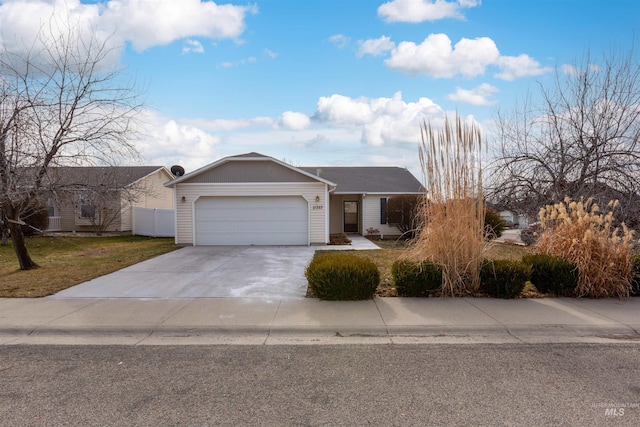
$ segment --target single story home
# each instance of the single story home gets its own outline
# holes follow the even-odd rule
[[[87,167],[50,167],[46,180],[50,189],[46,198],[46,204],[49,211],[49,228],[45,231],[58,231],[77,232],[84,231],[95,232],[99,228],[101,232],[128,232],[132,230],[133,207],[165,209],[174,209],[173,190],[163,185],[175,176],[164,166],[89,166]]]
[[[257,153],[226,157],[192,172],[169,181],[166,186],[175,190],[176,223],[176,245],[320,245],[329,243],[330,234],[343,233],[356,233],[365,235],[370,228],[379,230],[382,235],[400,235],[399,230],[386,222],[385,208],[387,200],[397,195],[424,194],[423,186],[408,170],[397,167],[295,167],[282,161]]]
[[[525,215],[521,215],[513,211],[509,210],[504,210],[499,212],[500,217],[505,221],[507,227],[520,228],[527,228],[529,221]]]

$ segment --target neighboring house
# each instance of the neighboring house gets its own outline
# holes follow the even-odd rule
[[[48,231],[76,231],[127,232],[132,231],[132,213],[134,207],[165,209],[174,209],[173,191],[163,185],[174,177],[167,168],[160,166],[119,166],[117,167],[56,167],[50,168],[47,178],[50,191],[46,201],[50,218]]]
[[[403,194],[424,194],[421,183],[406,169],[394,167],[296,167],[257,152],[224,158],[190,173],[174,179],[164,185],[175,189],[176,205],[176,243],[186,245],[294,245],[327,244],[331,233],[356,233],[364,235],[368,228],[378,229],[383,235],[400,235],[399,230],[386,222],[385,208],[388,198]]]
[[[526,215],[520,215],[512,211],[508,210],[504,210],[499,213],[500,217],[505,221],[507,227],[520,228],[528,228],[528,221]]]

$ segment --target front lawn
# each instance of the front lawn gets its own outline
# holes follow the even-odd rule
[[[37,270],[21,271],[12,246],[0,246],[0,297],[43,297],[78,284],[168,252],[178,248],[174,243],[174,238],[153,238],[137,236],[99,237],[46,237],[39,236],[27,238],[27,246],[32,259],[41,266]]]

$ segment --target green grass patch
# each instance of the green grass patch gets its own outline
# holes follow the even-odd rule
[[[36,236],[27,239],[27,246],[32,259],[41,266],[37,270],[19,271],[19,264],[12,246],[0,246],[0,297],[41,297],[49,295],[78,284],[171,251],[177,249],[173,238],[153,238],[138,236],[96,237],[53,237]]]

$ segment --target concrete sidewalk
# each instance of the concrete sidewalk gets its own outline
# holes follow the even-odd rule
[[[559,342],[640,342],[640,298],[592,300],[561,298],[504,300],[487,298],[377,298],[373,300],[350,302],[329,302],[312,299],[207,298],[155,299],[120,298],[116,299],[47,298],[43,299],[0,299],[0,345],[19,344],[111,344],[134,345],[241,344],[309,344],[370,343],[393,344],[416,343],[536,343]]]

